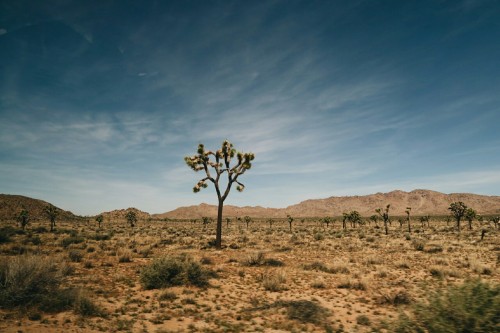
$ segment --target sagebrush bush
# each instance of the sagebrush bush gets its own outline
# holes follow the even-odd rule
[[[191,258],[186,256],[174,257],[165,256],[156,259],[149,265],[144,267],[141,272],[140,277],[141,283],[145,289],[155,289],[181,285],[191,285],[200,287],[204,287],[208,286],[210,278],[215,277],[215,273],[208,269],[203,268],[198,262],[196,262]]]
[[[395,323],[394,332],[403,333],[417,332],[440,333],[493,332],[500,332],[500,285],[494,285],[492,286],[479,280],[467,281],[459,286],[450,287],[447,291],[439,291],[432,294],[428,298],[427,302],[417,303],[413,309],[413,313],[409,316],[402,314],[397,322]]]
[[[325,308],[318,304],[314,302],[306,300],[296,300],[292,301],[277,301],[274,306],[281,307],[287,307],[287,312],[288,318],[297,320],[304,323],[312,323],[317,324],[324,323],[326,318],[330,315],[329,311]]]
[[[0,306],[6,307],[27,306],[38,304],[43,301],[44,297],[54,294],[58,289],[63,277],[55,262],[46,257],[34,256],[18,256],[0,263]]]

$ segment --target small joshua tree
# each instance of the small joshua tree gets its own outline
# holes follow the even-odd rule
[[[249,228],[249,224],[253,221],[252,220],[250,216],[245,216],[244,219],[245,224],[246,222],[246,226],[247,230]]]
[[[272,225],[274,221],[272,218],[270,218],[266,221],[269,223],[269,227],[271,230],[272,226]]]
[[[229,193],[233,183],[238,183],[236,189],[241,192],[244,188],[244,185],[238,181],[238,178],[251,168],[251,162],[255,157],[253,153],[245,153],[237,152],[229,141],[225,140],[222,144],[221,148],[215,152],[210,151],[206,151],[203,144],[199,144],[197,154],[193,156],[188,156],[184,158],[187,165],[196,172],[200,171],[204,171],[207,176],[198,181],[192,190],[196,193],[208,186],[206,182],[209,181],[213,183],[218,197],[218,210],[216,236],[215,247],[220,249],[222,245],[222,219],[224,202]],[[225,172],[227,175],[227,183],[226,188],[223,192],[219,184],[220,178]],[[237,161],[235,166],[231,167],[231,161],[236,155]],[[209,169],[215,169],[215,174],[213,177]],[[213,157],[215,161],[211,160]]]
[[[390,219],[389,214],[390,205],[389,203],[383,211],[382,208],[380,208],[376,209],[376,211],[382,218],[384,222],[385,232],[386,235],[388,235],[388,223]]]
[[[326,224],[327,228],[329,228],[329,224],[332,222],[330,217],[326,216],[328,217],[324,217],[322,220],[323,224]]]
[[[133,210],[129,210],[126,214],[125,217],[127,221],[130,225],[132,227],[134,227],[136,222],[137,222],[137,218],[136,214]]]
[[[499,228],[498,227],[500,220],[500,216],[497,216],[493,217],[489,220],[494,223],[495,227],[495,228]]]
[[[467,209],[465,212],[465,218],[468,222],[469,226],[469,230],[472,230],[472,223],[474,219],[478,216],[476,211],[475,210],[471,208],[467,208]]]
[[[226,226],[228,229],[231,221],[231,218],[227,217],[226,218]]]
[[[29,223],[30,219],[29,213],[28,210],[24,209],[23,208],[17,217],[17,221],[19,222],[22,229],[23,230],[25,230],[26,225]]]
[[[448,208],[451,212],[452,215],[455,219],[457,223],[457,229],[460,233],[460,223],[463,217],[464,217],[468,207],[462,202],[460,200],[459,202],[455,202],[451,203],[449,208]]]
[[[294,220],[294,218],[289,215],[287,215],[287,220],[289,224],[289,228],[291,232],[292,230],[292,224]]]
[[[377,215],[372,215],[371,217],[370,215],[369,221],[370,221],[374,222],[377,227],[378,225],[379,216]]]
[[[44,212],[47,216],[49,218],[50,224],[50,229],[51,233],[53,231],[56,224],[56,219],[59,214],[59,210],[54,206],[49,204],[45,207],[44,208]]]
[[[342,225],[343,229],[346,229],[347,228],[346,223],[349,219],[349,214],[347,213],[343,213]]]
[[[411,207],[407,207],[405,211],[405,212],[407,215],[408,232],[411,233],[411,225],[410,221]]]
[[[95,220],[98,224],[99,228],[101,228],[101,224],[103,221],[103,215],[99,214],[101,215],[96,216]]]

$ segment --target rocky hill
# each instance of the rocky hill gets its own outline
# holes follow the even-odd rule
[[[38,220],[48,220],[43,209],[51,203],[41,200],[18,195],[0,194],[0,220],[15,220],[23,208],[29,211],[31,219]],[[58,220],[73,220],[79,218],[69,211],[66,211],[58,207],[60,210]]]
[[[127,221],[125,216],[129,210],[135,212],[137,219],[142,221],[147,220],[151,217],[149,213],[140,210],[136,208],[129,208],[125,209],[121,209],[115,210],[108,212],[104,212],[100,214],[103,215],[104,221]]]
[[[473,208],[480,214],[486,215],[493,214],[500,214],[500,196],[489,196],[466,193],[456,193],[448,194],[427,190],[416,190],[409,192],[396,190],[388,193],[377,193],[373,195],[332,197],[324,199],[307,200],[295,205],[289,206],[283,209],[256,207],[246,207],[224,206],[224,216],[250,216],[259,218],[272,217],[277,218],[289,215],[296,217],[310,217],[337,216],[355,209],[363,216],[369,216],[375,214],[375,209],[391,204],[390,215],[404,215],[405,207],[412,207],[412,215],[445,215],[449,214],[448,208],[451,202],[460,201]],[[202,216],[217,217],[217,206],[204,204],[197,205],[199,206],[182,207],[166,213],[154,215],[153,218],[172,218],[183,219],[198,218]]]

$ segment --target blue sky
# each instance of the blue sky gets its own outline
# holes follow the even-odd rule
[[[132,206],[155,214],[203,202],[216,204],[216,195],[212,186],[195,195],[191,189],[200,177],[184,164],[183,157],[194,154],[199,142],[214,150],[227,138],[240,150],[257,154],[252,168],[240,180],[247,186],[243,194],[233,190],[225,204],[273,207],[284,207],[308,199],[425,188],[448,193],[461,191],[500,196],[500,2],[494,1],[82,1],[30,1],[6,0],[0,2],[0,192],[40,198],[82,215]]]

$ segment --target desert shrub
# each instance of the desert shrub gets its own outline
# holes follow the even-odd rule
[[[47,258],[36,256],[21,256],[0,262],[0,306],[6,307],[29,306],[42,303],[45,297],[49,296],[57,292],[63,276],[57,267],[55,262]]]
[[[265,274],[262,279],[262,283],[265,290],[275,292],[281,291],[286,289],[285,285],[286,281],[286,276],[284,272],[278,271],[279,272],[274,272]]]
[[[313,270],[325,272],[330,272],[330,268],[328,266],[321,262],[317,261],[313,262],[312,263],[303,265],[303,269],[306,270]]]
[[[85,238],[78,236],[72,236],[64,238],[61,242],[61,245],[65,248],[72,244],[76,244],[83,243],[85,240]]]
[[[326,288],[326,286],[325,282],[321,279],[316,279],[311,283],[311,287],[317,289],[322,289]]]
[[[75,250],[70,250],[68,253],[68,255],[69,259],[73,262],[81,262],[83,258],[83,254],[81,251]]]
[[[88,236],[88,238],[94,240],[99,241],[103,241],[112,239],[113,235],[114,234],[108,233],[97,233],[94,235]]]
[[[117,258],[118,258],[118,262],[123,263],[127,263],[132,261],[132,251],[131,251],[128,249],[119,249],[116,254]]]
[[[425,241],[421,239],[414,239],[412,243],[413,246],[415,250],[419,251],[423,251],[425,246]]]
[[[265,254],[262,252],[259,252],[249,255],[243,263],[246,266],[259,266],[263,265],[265,258]]]
[[[500,318],[500,285],[491,286],[487,283],[477,280],[473,281],[467,281],[459,286],[450,287],[445,291],[440,291],[432,293],[426,302],[419,303],[414,306],[410,317],[402,313],[394,326],[394,332],[400,333],[423,332],[433,333],[450,332],[462,333],[471,332],[499,332]]]
[[[313,236],[316,241],[319,241],[324,240],[325,237],[323,233],[319,232],[318,232],[313,235],[315,236]]]
[[[325,308],[318,304],[312,301],[304,300],[296,300],[292,301],[278,301],[276,305],[287,308],[287,314],[288,318],[297,320],[304,323],[312,323],[316,324],[323,323],[325,319],[329,315],[329,311]]]
[[[35,228],[34,227],[33,232],[40,234],[41,233],[47,233],[48,231],[45,227],[41,226]]]
[[[16,234],[16,229],[10,226],[8,226],[0,228],[0,243],[5,243],[10,242],[10,237]]]
[[[441,245],[435,244],[429,244],[425,250],[425,252],[430,253],[438,253],[443,252],[443,247]]]
[[[186,256],[174,257],[165,256],[156,259],[149,265],[144,267],[141,272],[140,277],[141,283],[145,289],[154,289],[180,285],[191,285],[201,287],[207,287],[210,277],[215,277],[215,273],[210,270],[204,268],[198,263],[191,258]]]
[[[396,306],[401,305],[409,304],[413,301],[412,300],[410,296],[406,291],[402,290],[399,291],[387,293],[382,293],[379,298],[378,303],[381,304],[388,304]]]
[[[80,292],[75,299],[73,305],[73,309],[75,313],[85,317],[93,317],[98,316],[102,317],[105,316],[105,312],[88,296]]]
[[[366,284],[362,281],[360,280],[344,279],[336,286],[339,288],[346,289],[361,290],[365,290],[367,289]]]
[[[158,299],[161,301],[174,301],[176,298],[177,300],[177,295],[173,292],[166,290],[164,291],[158,295]]]
[[[360,315],[356,317],[356,322],[358,325],[369,326],[371,325],[371,322],[369,318],[365,315]]]

